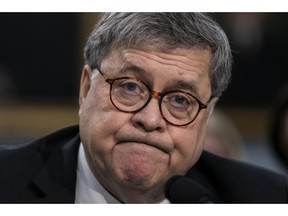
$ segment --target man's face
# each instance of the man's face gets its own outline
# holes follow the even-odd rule
[[[116,109],[110,101],[110,86],[99,73],[90,81],[91,69],[86,65],[83,70],[80,93],[80,107],[79,111],[80,121],[80,133],[89,166],[96,177],[110,192],[123,201],[133,202],[125,197],[132,191],[150,191],[141,195],[145,196],[151,192],[155,200],[163,198],[163,188],[165,183],[172,175],[185,174],[187,170],[193,166],[200,156],[203,149],[203,142],[210,113],[213,108],[213,104],[209,104],[208,108],[201,110],[195,121],[187,126],[173,126],[165,121],[160,112],[157,98],[153,98],[145,108],[135,113],[125,113]],[[102,62],[101,70],[107,78],[112,79],[128,76],[137,78],[146,83],[149,88],[159,92],[178,90],[188,91],[202,102],[207,103],[211,95],[211,88],[209,74],[211,55],[209,51],[204,49],[194,49],[190,50],[178,49],[169,54],[147,48],[147,49],[135,49],[115,50]]]

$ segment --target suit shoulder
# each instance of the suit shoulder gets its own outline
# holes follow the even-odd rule
[[[235,172],[235,171],[248,173],[247,174],[247,175],[251,174],[253,176],[255,172],[258,173],[263,173],[269,175],[277,175],[282,176],[282,175],[275,172],[266,168],[251,164],[247,162],[230,159],[222,157],[206,151],[204,151],[199,160],[197,164],[197,166],[204,167],[208,167],[215,168],[213,169],[218,171],[216,172]]]
[[[9,158],[11,154],[26,154],[26,152],[36,151],[40,151],[40,152],[45,149],[51,149],[58,146],[62,144],[65,144],[67,140],[75,138],[80,140],[79,135],[79,127],[80,126],[77,125],[68,127],[55,131],[54,131],[38,139],[25,143],[0,143],[0,155],[3,160],[4,155],[5,156],[9,156]]]
[[[201,176],[200,181],[205,181],[205,184],[210,185],[217,194],[220,194],[221,199],[227,202],[266,203],[283,202],[287,202],[288,197],[287,180],[286,176],[264,168],[244,162],[227,159],[204,151],[198,162],[196,164],[187,174],[188,177],[194,178],[196,172],[197,176]]]
[[[239,161],[218,156],[212,153],[204,151],[196,165],[197,169],[201,170],[201,171],[213,174],[217,176],[221,176],[224,178],[245,178],[249,178],[257,180],[265,177],[273,179],[280,177],[281,179],[284,175],[268,169],[242,161]]]

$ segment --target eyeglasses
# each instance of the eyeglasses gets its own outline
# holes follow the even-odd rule
[[[189,93],[181,90],[171,91],[163,93],[152,90],[143,82],[137,78],[129,77],[122,77],[114,79],[109,79],[97,68],[96,68],[102,76],[106,82],[110,84],[110,99],[112,104],[120,111],[127,113],[135,113],[141,110],[147,106],[152,98],[153,97],[158,99],[159,108],[163,118],[172,125],[177,126],[185,126],[193,122],[196,118],[201,110],[202,109],[206,109],[208,106],[199,101],[196,97]]]

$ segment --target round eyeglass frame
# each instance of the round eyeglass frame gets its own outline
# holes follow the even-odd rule
[[[114,107],[118,110],[125,113],[134,113],[138,112],[146,107],[150,102],[153,97],[157,97],[160,112],[164,120],[170,124],[176,126],[186,126],[190,124],[195,120],[202,109],[206,109],[210,100],[209,100],[207,104],[202,103],[201,101],[191,94],[187,92],[180,90],[171,91],[163,93],[152,90],[148,87],[146,83],[145,84],[142,80],[132,77],[121,77],[113,79],[108,79],[105,75],[99,68],[100,67],[96,67],[94,70],[96,69],[107,83],[110,84],[110,100]],[[122,79],[128,79],[135,80],[141,83],[146,87],[149,92],[149,97],[145,103],[139,108],[135,110],[131,111],[127,111],[120,108],[116,105],[112,98],[112,92],[113,84],[117,81]],[[174,92],[179,92],[187,94],[193,98],[195,99],[199,106],[197,111],[195,115],[189,122],[182,124],[176,124],[168,120],[167,119],[163,114],[161,105],[164,97],[168,94],[172,93]]]

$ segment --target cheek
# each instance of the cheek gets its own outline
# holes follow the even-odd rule
[[[173,134],[172,133],[172,137],[174,137],[175,149],[174,153],[171,156],[171,161],[178,167],[177,170],[181,169],[184,173],[195,164],[201,155],[204,145],[204,139],[206,134],[206,130],[207,126],[206,121],[201,121],[202,123],[199,122],[192,125],[188,128],[184,128],[179,130]]]
[[[113,148],[114,144],[114,135],[128,120],[128,115],[124,115],[119,113],[110,102],[109,93],[104,92],[92,94],[90,89],[90,91],[81,107],[81,111],[79,115],[80,119],[80,131],[81,139],[84,145],[87,153],[89,151],[90,156],[93,160],[97,160],[97,158],[104,157]],[[117,121],[114,120],[117,119]]]

